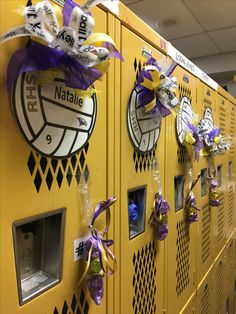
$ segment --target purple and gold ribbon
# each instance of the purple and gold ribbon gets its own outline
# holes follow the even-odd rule
[[[184,208],[186,215],[186,219],[187,223],[192,224],[190,223],[197,222],[198,220],[198,213],[196,212],[200,211],[196,204],[196,200],[195,196],[193,192],[193,189],[199,180],[201,176],[201,172],[193,182],[192,182],[185,200],[185,204]]]
[[[207,178],[209,182],[209,202],[210,206],[214,207],[218,207],[220,205],[219,194],[217,190],[217,186],[218,186],[216,179],[216,172],[215,168],[211,173],[210,167],[208,170],[208,178]]]
[[[158,241],[159,240],[164,240],[166,237],[168,233],[168,213],[169,207],[168,203],[164,198],[160,192],[156,193],[155,198],[153,204],[153,210],[150,218],[150,222],[154,227],[156,231]]]
[[[85,243],[82,257],[86,264],[86,267],[78,285],[85,279],[86,279],[87,284],[90,295],[96,304],[99,305],[101,302],[104,293],[103,282],[104,276],[113,274],[116,270],[116,259],[114,255],[109,248],[113,244],[113,240],[109,239],[109,240],[104,239],[108,231],[110,223],[110,206],[116,202],[116,198],[112,196],[107,201],[103,201],[98,204],[96,208],[92,219],[89,228],[91,232],[91,236],[89,238]],[[103,232],[98,231],[94,226],[96,219],[104,212],[106,212],[106,226]],[[110,262],[111,259],[112,265]]]
[[[139,100],[140,104],[144,109],[145,114],[150,112],[158,114],[164,117],[168,115],[173,111],[174,111],[179,103],[179,101],[176,96],[175,91],[177,84],[176,79],[171,76],[177,64],[173,62],[166,72],[163,72],[159,66],[155,58],[151,58],[145,62],[143,67],[140,72],[137,82],[136,86],[139,91]]]

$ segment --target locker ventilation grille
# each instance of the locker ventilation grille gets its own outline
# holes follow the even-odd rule
[[[77,154],[69,158],[58,160],[60,159],[52,159],[43,157],[34,151],[31,151],[27,163],[29,171],[33,179],[36,190],[39,192],[43,182],[46,183],[48,190],[50,190],[54,182],[58,184],[58,188],[61,188],[63,181],[67,182],[68,186],[70,186],[73,178],[79,185],[81,174],[83,172],[86,182],[87,182],[89,175],[89,170],[86,161],[89,146],[88,142],[85,147]]]
[[[236,131],[236,107],[232,106],[232,108],[230,114],[230,135],[233,139],[234,138]],[[231,145],[230,150],[230,154],[234,154],[235,152],[235,145]]]
[[[190,261],[189,263],[190,253],[189,242],[190,240],[188,227],[186,224],[185,220],[184,220],[177,222],[177,237],[176,244],[177,250],[176,263],[177,267],[176,270],[176,292],[178,297],[182,294],[189,284],[189,277]]]
[[[154,158],[155,160],[156,150],[156,146],[154,146],[153,150],[150,152],[145,154],[141,154],[138,152],[134,150],[133,155],[134,164],[136,173],[139,172],[143,172],[151,170],[151,165]]]
[[[61,310],[59,307],[55,307],[53,314],[88,314],[89,310],[89,305],[87,301],[83,290],[81,290],[81,292],[79,296],[73,295],[71,300],[65,300],[63,304]]]
[[[178,87],[179,93],[179,97],[180,99],[184,96],[188,97],[192,103],[192,97],[191,88],[187,86],[186,86],[183,84],[179,84]]]
[[[226,135],[226,114],[224,105],[220,105],[219,110],[219,125],[221,132],[222,135]]]
[[[187,152],[187,149],[182,145],[178,147],[177,152],[178,163],[180,164],[184,164],[191,161],[191,160]]]
[[[228,292],[231,292],[233,288],[233,278],[232,274],[233,266],[233,241],[231,241],[226,250],[226,283],[227,287],[226,288]]]
[[[201,300],[201,312],[199,313],[206,314],[210,313],[210,305],[209,303],[210,293],[208,284],[205,285],[205,286]]]
[[[141,249],[136,253],[134,253],[132,263],[133,261],[134,271],[133,280],[132,282],[134,290],[134,295],[132,305],[134,310],[134,314],[156,314],[156,268],[155,261],[156,251],[155,247],[154,242],[151,242]]]
[[[179,145],[177,149],[177,152],[178,164],[185,164],[188,162],[190,162],[190,158],[187,152],[187,150],[183,145]],[[179,99],[180,99],[185,96],[189,98],[192,103],[192,97],[191,88],[188,87],[183,84],[179,84],[178,86],[179,94]]]
[[[218,232],[217,239],[219,242],[223,239],[224,225],[224,197],[223,192],[221,192],[219,193],[220,207],[219,205],[217,214],[218,228]]]
[[[210,215],[210,208],[209,204],[207,204],[203,206],[202,211],[202,263],[203,263],[207,260],[210,255]]]
[[[234,224],[234,193],[232,184],[229,188],[228,197],[228,227],[232,227]]]
[[[136,80],[137,82],[138,78],[140,72],[142,68],[142,64],[141,60],[137,60],[135,57],[134,64],[134,70],[136,73]]]
[[[224,268],[223,261],[220,261],[217,267],[216,278],[216,298],[217,296],[216,302],[216,306],[217,312],[215,313],[219,314],[223,313],[224,307],[224,300],[223,296],[224,292],[224,278],[223,280],[224,274]]]

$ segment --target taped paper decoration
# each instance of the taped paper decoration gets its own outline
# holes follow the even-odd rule
[[[229,150],[231,145],[231,141],[232,141],[230,137],[223,137],[220,133],[220,128],[216,127],[214,124],[213,116],[212,111],[210,107],[207,107],[205,111],[204,118],[198,123],[197,128],[197,132],[199,136],[200,140],[202,140],[204,144],[203,150],[202,151],[202,155],[206,156],[211,154],[212,153],[214,155],[218,155],[222,154],[225,150]]]
[[[97,104],[95,90],[92,85],[108,68],[108,58],[115,57],[122,58],[116,49],[114,42],[107,34],[93,33],[94,25],[94,20],[88,10],[102,1],[87,0],[81,8],[71,0],[66,0],[63,9],[63,25],[60,29],[53,6],[46,0],[26,7],[23,12],[25,24],[10,31],[0,37],[0,43],[21,36],[29,36],[42,39],[49,46],[30,40],[26,48],[16,50],[9,62],[7,80],[8,89],[12,95],[12,106],[16,121],[21,132],[28,143],[38,152],[43,155],[56,158],[64,158],[76,153],[87,143],[92,133],[96,120]]]
[[[197,131],[198,120],[196,115],[195,114],[192,109],[192,105],[190,99],[185,96],[181,99],[180,103],[180,107],[178,112],[176,121],[177,137],[180,143],[186,147],[188,152],[191,157],[194,155],[196,160],[200,159],[199,158],[200,152],[203,147],[203,144],[201,139]]]
[[[116,199],[115,197],[110,197],[107,201],[103,201],[98,204],[95,210],[94,214],[90,223],[89,227],[91,234],[89,238],[85,243],[82,257],[84,261],[85,265],[85,270],[78,284],[79,286],[85,279],[91,297],[97,305],[101,304],[102,299],[104,292],[104,288],[103,283],[105,276],[113,274],[116,270],[116,259],[114,255],[109,248],[113,244],[113,240],[109,239],[110,240],[104,239],[108,231],[110,222],[110,206],[115,203]],[[105,212],[106,212],[107,216],[107,224],[103,232],[97,230],[94,225],[98,216]],[[111,266],[109,259],[114,263]]]
[[[87,143],[92,133],[96,119],[97,105],[96,94],[84,98],[77,95],[74,89],[65,86],[64,79],[60,77],[56,77],[53,82],[41,87],[37,82],[37,76],[35,72],[28,72],[19,75],[14,84],[12,92],[12,100],[11,102],[16,122],[21,132],[25,139],[36,151],[45,156],[56,158],[64,158],[76,153],[80,149]]]
[[[176,79],[171,76],[173,71],[176,66],[176,63],[171,63],[164,72],[158,65],[157,62],[154,58],[151,58],[145,62],[143,67],[140,72],[137,82],[132,90],[128,105],[127,118],[128,129],[131,140],[136,150],[137,150],[141,153],[146,153],[152,150],[157,143],[160,133],[161,122],[162,118],[176,110],[178,103],[178,99],[176,98],[175,89],[177,85]]]

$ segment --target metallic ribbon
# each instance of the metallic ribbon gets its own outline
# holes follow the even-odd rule
[[[150,223],[154,226],[157,231],[157,236],[158,240],[164,240],[166,237],[168,233],[168,215],[167,215],[169,208],[168,202],[166,201],[160,192],[156,193],[155,198],[153,204],[153,209],[152,213],[150,217]]]
[[[211,169],[209,167],[208,169],[208,178],[207,178],[209,182],[209,202],[210,206],[214,207],[218,207],[220,204],[219,198],[219,194],[217,190],[217,182],[215,178],[216,178],[216,172],[215,168],[211,173]]]
[[[24,25],[14,28],[0,37],[0,43],[21,36],[29,36],[38,38],[44,41],[48,46],[31,41],[27,47],[16,51],[10,61],[8,69],[8,89],[10,90],[14,81],[19,74],[23,72],[43,70],[60,69],[65,73],[65,84],[69,87],[85,90],[90,86],[107,70],[108,66],[107,60],[111,57],[118,58],[123,61],[122,57],[117,50],[113,39],[108,35],[101,33],[94,34],[94,19],[88,11],[91,7],[105,0],[94,1],[87,0],[85,4],[80,7],[71,0],[66,0],[63,9],[63,26],[59,29],[59,24],[53,7],[48,0],[45,0],[25,8],[23,14],[25,21]],[[47,82],[50,76],[46,72]]]
[[[163,118],[172,112],[174,113],[179,102],[176,96],[175,91],[177,84],[176,78],[172,77],[171,76],[177,64],[173,62],[166,72],[162,72],[160,67],[158,66],[157,62],[154,58],[150,58],[149,60],[144,63],[144,66],[141,70],[136,85],[139,91],[139,100],[141,105],[144,109],[144,112],[147,113],[154,112],[152,113],[160,114]]]
[[[86,263],[86,267],[78,285],[86,278],[87,283],[90,294],[95,303],[99,305],[103,296],[103,279],[105,275],[113,274],[116,270],[116,259],[114,255],[109,248],[113,243],[113,240],[105,240],[104,238],[108,231],[110,223],[110,206],[115,203],[116,199],[115,197],[110,197],[107,201],[103,201],[98,204],[95,210],[93,217],[89,226],[91,233],[90,238],[86,241],[83,252],[83,258]],[[99,232],[94,226],[96,220],[103,212],[107,212],[106,221],[106,226],[103,232]],[[112,261],[113,265],[110,264],[109,257]],[[106,269],[107,266],[108,272]]]
[[[200,211],[201,210],[197,208],[196,204],[196,200],[195,196],[193,192],[193,189],[199,180],[201,176],[201,172],[193,182],[192,182],[185,200],[185,204],[184,208],[186,215],[186,222],[190,224],[194,222],[197,222],[198,218],[197,210],[198,211]]]

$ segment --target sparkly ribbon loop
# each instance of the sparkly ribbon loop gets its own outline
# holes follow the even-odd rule
[[[168,215],[167,215],[169,208],[169,206],[166,200],[165,200],[160,192],[159,192],[155,194],[155,199],[153,203],[153,209],[152,213],[150,217],[150,223],[156,228],[157,232],[157,236],[158,240],[164,240],[166,237],[168,233]]]
[[[176,96],[175,91],[177,84],[176,78],[171,77],[172,73],[175,68],[177,64],[173,62],[164,73],[159,66],[154,58],[151,58],[145,62],[143,67],[140,72],[136,85],[139,91],[139,98],[140,104],[144,109],[144,113],[153,113],[164,117],[168,115],[172,112],[174,113],[179,102]]]
[[[86,278],[87,283],[90,294],[92,298],[98,306],[100,304],[103,296],[104,291],[103,286],[103,279],[105,275],[109,275],[113,274],[116,270],[116,259],[114,255],[109,248],[113,243],[113,240],[107,240],[103,239],[107,233],[109,228],[110,222],[110,206],[115,203],[116,199],[115,197],[110,197],[107,201],[103,201],[98,204],[95,210],[93,217],[89,226],[91,232],[91,236],[89,238],[85,243],[83,253],[83,259],[86,263],[86,267],[84,272],[78,284],[78,285]],[[103,232],[99,232],[94,226],[96,220],[103,212],[107,213],[106,227],[105,227]],[[113,266],[109,263],[109,258],[113,261]],[[109,269],[106,272],[106,266]]]
[[[216,179],[216,172],[215,168],[211,173],[211,169],[209,167],[208,172],[208,178],[207,178],[209,182],[209,200],[210,206],[215,207],[221,206],[220,205],[219,194],[217,190],[217,186],[218,186]]]
[[[195,196],[193,192],[193,189],[199,180],[201,176],[201,172],[193,182],[192,182],[185,200],[185,204],[184,208],[186,215],[186,221],[190,224],[194,222],[197,222],[198,218],[197,210],[198,211],[200,211],[196,205],[196,200]]]
[[[17,50],[10,61],[8,69],[8,89],[10,90],[15,79],[22,72],[57,69],[61,69],[65,75],[65,84],[69,87],[85,90],[95,82],[108,68],[108,58],[113,57],[118,58],[123,61],[122,57],[117,50],[114,42],[110,36],[102,33],[94,34],[94,19],[88,11],[91,7],[103,2],[105,0],[93,1],[87,1],[80,8],[76,3],[71,0],[66,0],[63,9],[63,26],[60,28],[54,9],[48,0],[45,0],[34,5],[28,6],[24,9],[23,14],[25,20],[25,24],[15,28],[0,37],[0,43],[21,36],[29,36],[42,39],[48,46],[45,46],[39,43],[34,43],[23,49]]]

